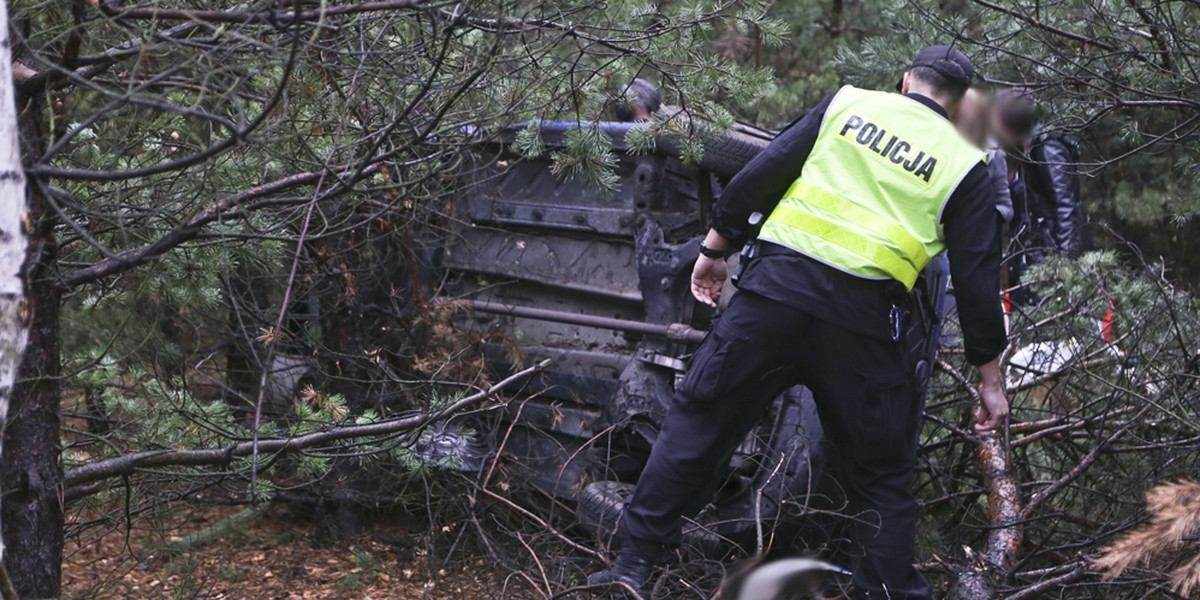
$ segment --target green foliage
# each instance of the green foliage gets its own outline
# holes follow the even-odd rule
[[[530,159],[535,159],[541,156],[545,153],[545,147],[541,135],[541,128],[537,122],[531,122],[528,126],[520,130],[516,135],[513,146],[520,153],[523,158]]]
[[[492,0],[462,4],[451,13],[442,4],[380,12],[367,10],[281,24],[265,19],[200,24],[168,15],[111,17],[114,5],[86,5],[77,20],[69,4],[36,0],[12,7],[22,62],[38,72],[62,75],[72,46],[85,58],[70,83],[52,77],[43,97],[50,104],[46,153],[28,160],[50,190],[59,225],[58,271],[66,291],[61,335],[67,395],[104,425],[81,435],[94,443],[66,455],[71,464],[146,449],[222,447],[245,438],[256,406],[263,412],[259,436],[299,435],[340,425],[377,422],[415,408],[388,399],[415,396],[395,381],[410,370],[411,340],[391,315],[406,313],[412,290],[400,274],[415,264],[411,225],[440,220],[441,204],[490,132],[513,123],[563,119],[582,123],[552,155],[558,172],[610,190],[617,183],[611,138],[593,124],[607,118],[626,81],[643,76],[660,84],[667,102],[684,110],[661,114],[655,125],[679,137],[690,160],[699,160],[702,140],[734,122],[725,101],[750,102],[770,86],[771,72],[706,50],[709,40],[726,26],[756,32],[773,48],[781,47],[786,27],[760,2],[718,4],[702,1],[574,3]],[[339,453],[409,474],[432,468],[411,449],[417,438],[370,447],[340,445],[288,461],[270,461],[267,488],[327,477]],[[517,149],[530,158],[546,152],[536,124],[518,134]],[[205,4],[203,10],[276,11],[275,5]],[[146,11],[197,8],[183,1],[145,4]]]
[[[1012,349],[1004,355],[1004,368],[1012,411],[1009,439],[1012,475],[1021,487],[1021,505],[1028,505],[1036,495],[1059,485],[1033,513],[1021,519],[1026,545],[1019,552],[1022,568],[1034,571],[1059,565],[1063,556],[1095,553],[1113,531],[1138,521],[1145,491],[1161,482],[1193,477],[1199,465],[1192,444],[1200,435],[1200,405],[1196,401],[1196,340],[1200,338],[1200,315],[1195,298],[1161,278],[1161,265],[1130,264],[1111,251],[1090,253],[1077,261],[1054,259],[1032,269],[1026,277],[1043,298],[1036,306],[1017,309],[1012,316]],[[995,522],[974,456],[976,441],[962,436],[972,424],[971,397],[958,381],[942,372],[934,380],[927,410],[932,420],[925,428],[923,458],[917,488],[926,513],[922,551],[942,555],[946,548],[974,545]],[[1139,597],[1155,585],[1130,579],[1112,590],[1112,597]],[[1056,588],[1057,598],[1096,598],[1092,585]],[[970,372],[958,347],[943,350],[941,357],[962,373]],[[1104,323],[1111,323],[1112,343],[1104,338]]]
[[[344,575],[334,584],[338,591],[345,592],[351,592],[357,589],[361,581],[360,575],[356,573],[350,573]]]
[[[865,38],[860,48],[842,48],[838,55],[838,67],[848,83],[890,90],[917,48],[934,43],[956,43],[971,57],[983,79],[996,87],[1023,86],[1035,91],[1044,126],[1070,134],[1081,141],[1083,196],[1094,221],[1106,221],[1119,236],[1142,245],[1149,253],[1163,255],[1186,272],[1186,280],[1194,284],[1198,265],[1194,248],[1178,243],[1168,227],[1195,227],[1187,224],[1200,210],[1200,198],[1190,192],[1200,181],[1196,120],[1200,112],[1200,78],[1191,66],[1200,60],[1200,48],[1194,43],[1200,8],[1193,3],[1074,0],[1052,3],[996,3],[1000,8],[964,3],[939,4],[920,0],[901,0],[883,4],[886,26],[878,29],[883,34]]]
[[[614,170],[617,164],[616,155],[611,151],[612,139],[597,126],[584,126],[567,131],[563,148],[550,154],[554,161],[553,172],[593,183],[598,187],[608,190],[614,190],[620,181]]]
[[[356,549],[352,549],[352,553],[354,562],[357,567],[366,571],[372,571],[379,566],[375,557],[369,550]]]
[[[14,45],[29,68],[56,76],[97,64],[46,84],[48,151],[27,160],[53,202],[64,300],[62,341],[67,410],[107,418],[105,429],[71,433],[66,467],[140,450],[219,448],[251,437],[248,408],[265,408],[259,436],[296,435],[444,407],[459,397],[416,390],[406,382],[416,342],[401,319],[413,315],[414,224],[444,224],[443,207],[480,146],[500,127],[527,122],[514,141],[522,157],[544,156],[541,120],[580,123],[551,154],[557,173],[609,190],[617,184],[612,141],[601,129],[628,80],[639,76],[659,84],[666,106],[648,123],[629,132],[626,143],[645,152],[664,134],[676,137],[686,161],[699,162],[705,142],[740,118],[779,128],[844,83],[890,90],[918,47],[951,40],[965,48],[989,82],[1037,87],[1047,121],[1083,139],[1088,208],[1123,231],[1145,227],[1167,252],[1186,245],[1192,217],[1200,211],[1197,141],[1196,3],[1082,1],[997,3],[999,10],[975,3],[881,0],[847,3],[612,0],[606,3],[496,0],[327,16],[322,21],[207,23],[166,34],[179,20],[104,15],[111,3],[81,3],[83,19],[73,18],[72,3],[34,0],[14,5]],[[1074,518],[1033,533],[1028,568],[1048,566],[1108,531],[1089,522],[1129,522],[1150,482],[1195,472],[1195,460],[1180,443],[1197,435],[1185,367],[1199,335],[1193,300],[1146,269],[1127,267],[1114,253],[1099,253],[1075,263],[1052,262],[1033,272],[1047,300],[1014,320],[1019,345],[1071,341],[1072,366],[1059,381],[1078,419],[1099,424],[1025,443],[1018,452],[1030,487],[1062,476],[1135,410],[1151,407],[1123,446],[1055,498],[1055,509]],[[425,430],[391,439],[335,444],[285,460],[264,456],[255,490],[250,490],[247,460],[227,465],[233,490],[269,495],[329,479],[347,456],[393,501],[405,480],[458,466],[453,458],[428,460],[415,450],[437,433]],[[942,428],[927,434],[928,467],[919,481],[930,521],[968,525],[924,541],[931,550],[970,544],[989,522],[964,441]],[[956,381],[940,377],[929,412],[946,423],[969,429],[966,395]],[[1044,388],[1031,385],[1014,393],[1015,414],[1028,421],[1050,416]],[[317,365],[287,387],[269,359],[283,356]],[[1096,324],[1115,305],[1118,353],[1098,339]],[[136,483],[95,495],[95,506],[116,505],[143,491]],[[199,3],[160,0],[145,7],[195,9]],[[74,43],[85,60],[63,66]],[[242,5],[231,0],[201,7],[219,11]]]
[[[469,3],[452,20],[441,7],[350,14],[294,24],[284,30],[264,22],[183,26],[175,38],[161,32],[180,23],[169,19],[106,18],[94,6],[76,30],[67,5],[41,0],[14,6],[14,22],[24,23],[23,62],[38,71],[57,71],[62,49],[78,41],[81,54],[106,67],[69,86],[52,87],[49,149],[35,164],[58,172],[47,177],[62,221],[61,272],[71,291],[64,308],[66,362],[79,379],[68,382],[104,396],[138,395],[129,381],[113,382],[111,369],[142,378],[174,379],[182,387],[233,385],[221,396],[256,396],[253,384],[220,380],[221,354],[197,350],[231,342],[250,355],[284,351],[309,352],[336,334],[330,320],[287,317],[276,332],[277,315],[345,283],[333,276],[349,264],[328,254],[346,249],[314,247],[312,240],[343,240],[358,252],[364,274],[379,247],[403,256],[407,223],[438,218],[438,203],[478,142],[496,127],[524,121],[571,120],[585,125],[606,119],[625,82],[638,75],[660,83],[667,102],[684,108],[687,125],[680,128],[678,114],[662,115],[663,128],[680,137],[688,160],[699,161],[703,139],[734,122],[725,102],[750,103],[771,85],[771,72],[703,49],[723,27],[759,32],[765,43],[780,48],[786,28],[762,2],[739,3],[618,1],[605,4],[492,0]],[[608,190],[616,184],[610,138],[597,128],[584,126],[553,153],[557,172]],[[545,152],[538,127],[532,126],[518,134],[516,148],[529,158]],[[115,257],[143,253],[131,271]],[[320,174],[301,185],[279,183],[309,173]],[[293,256],[301,260],[297,277],[286,277]],[[158,2],[157,9],[187,8],[186,3]],[[206,10],[233,8],[233,3],[208,4]],[[369,286],[341,290],[348,299]],[[87,381],[92,368],[108,382]],[[287,286],[291,305],[280,306]],[[388,221],[381,233],[368,225]],[[302,231],[307,245],[296,249]]]
[[[181,600],[195,597],[200,591],[202,582],[197,580],[196,576],[199,565],[199,560],[188,555],[172,559],[167,565],[163,572],[168,576],[168,587],[172,600]]]
[[[295,418],[291,428],[291,435],[296,436],[303,435],[326,427],[332,424],[344,424],[352,419],[344,396],[337,394],[327,396],[315,392],[307,401],[295,402],[294,407]]]
[[[121,373],[121,381],[138,381],[131,392],[121,392],[122,383],[116,380],[105,383],[103,401],[108,416],[124,425],[118,429],[112,441],[132,448],[143,449],[168,447],[179,448],[205,448],[224,441],[223,431],[227,432],[233,420],[228,407],[220,401],[200,401],[182,387],[180,381],[164,382],[140,370]]]
[[[220,569],[218,573],[220,578],[227,583],[239,583],[245,579],[248,569],[234,563],[227,559],[222,560]]]
[[[719,55],[746,65],[753,65],[774,75],[774,81],[765,80],[762,94],[750,96],[721,96],[741,117],[767,127],[781,127],[836,90],[843,82],[837,68],[863,50],[865,41],[886,32],[890,36],[887,7],[892,5],[891,0],[869,0],[862,2],[826,4],[806,2],[774,3],[757,3],[745,10],[752,14],[765,9],[768,18],[752,23],[748,20],[731,21],[715,32],[712,43]],[[907,63],[908,56],[892,68],[898,68]],[[867,84],[848,78],[846,83]]]

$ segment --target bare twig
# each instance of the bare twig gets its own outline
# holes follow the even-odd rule
[[[6,565],[4,561],[0,560],[0,597],[4,600],[20,600],[19,596],[15,589]]]
[[[1123,425],[1099,443],[1073,468],[1065,475],[1032,495],[1028,503],[1021,513],[1022,520],[1028,519],[1046,500],[1070,484],[1087,471],[1109,445],[1127,433],[1140,422],[1141,418],[1154,407],[1153,403],[1148,403]]]
[[[1027,587],[1018,592],[1008,596],[1003,600],[1025,600],[1037,597],[1048,591],[1086,576],[1088,572],[1085,564],[1081,562],[1067,572],[1057,576],[1049,578]]]

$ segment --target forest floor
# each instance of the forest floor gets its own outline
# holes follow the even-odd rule
[[[243,526],[229,531],[212,542],[169,556],[162,549],[233,516],[245,507],[203,505],[187,506],[188,513],[180,520],[177,503],[168,529],[144,516],[136,518],[128,537],[124,526],[111,527],[107,532],[69,540],[63,567],[63,598],[107,600],[128,598],[234,600],[410,600],[469,600],[523,596],[513,582],[483,559],[447,560],[428,553],[430,533],[413,523],[389,522],[375,523],[369,533],[323,547],[314,544],[314,522],[289,515],[287,507],[275,506]],[[77,525],[85,516],[76,516]]]

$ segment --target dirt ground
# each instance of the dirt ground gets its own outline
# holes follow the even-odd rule
[[[429,534],[400,523],[378,523],[366,534],[326,547],[315,547],[313,523],[290,516],[286,508],[277,505],[245,526],[236,528],[210,543],[168,557],[162,549],[237,513],[245,507],[188,505],[184,521],[173,525],[167,533],[138,520],[127,538],[125,528],[115,528],[98,537],[69,540],[63,567],[63,598],[104,600],[128,598],[234,600],[410,600],[468,600],[523,597],[511,579],[493,569],[482,559],[443,561],[427,552]]]

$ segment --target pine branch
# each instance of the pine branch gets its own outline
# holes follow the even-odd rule
[[[439,411],[363,425],[344,426],[292,438],[277,438],[259,439],[257,446],[260,453],[290,453],[332,442],[356,438],[375,438],[412,430],[444,419],[465,409],[481,403],[531,375],[541,372],[551,363],[545,360],[504,379],[487,389],[462,399]],[[64,486],[75,487],[113,477],[131,474],[141,469],[175,466],[194,466],[227,465],[235,459],[250,456],[255,450],[255,443],[249,441],[222,448],[195,450],[168,450],[143,452],[121,456],[70,469],[64,475]],[[68,488],[65,496],[75,498],[87,495]]]
[[[141,247],[125,251],[87,267],[68,273],[59,279],[60,288],[71,288],[129,270],[140,265],[157,259],[164,253],[197,236],[205,225],[226,217],[227,213],[246,201],[317,182],[323,176],[321,171],[311,171],[292,175],[238,192],[214,203],[190,219],[187,223],[153,242]],[[348,165],[332,170],[336,174],[358,172],[360,176],[374,173],[379,168],[377,163],[364,168],[357,165]],[[321,197],[326,198],[349,188],[349,182],[340,181]]]

